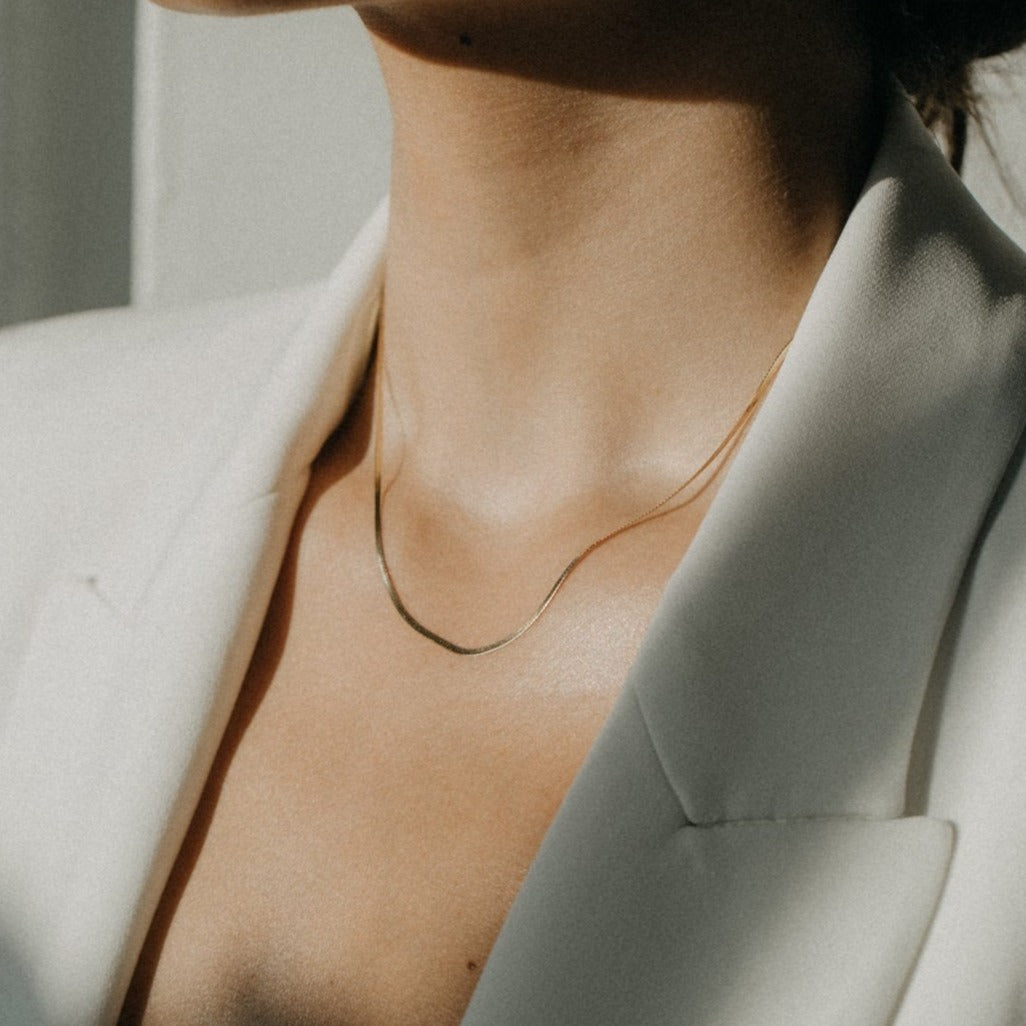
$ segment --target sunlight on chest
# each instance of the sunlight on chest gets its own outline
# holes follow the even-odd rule
[[[283,656],[266,682],[255,665],[248,686],[265,688],[220,777],[213,775],[186,848],[198,848],[190,873],[188,853],[175,866],[182,896],[175,906],[164,896],[170,920],[142,1023],[152,1026],[316,1024],[320,1026],[441,1026],[458,1023],[523,877],[618,688],[553,697],[518,688],[430,688],[411,671],[410,678],[342,681],[314,672],[298,646]]]

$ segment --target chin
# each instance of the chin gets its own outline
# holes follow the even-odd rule
[[[226,15],[253,15],[265,13],[275,13],[305,9],[340,5],[345,0],[151,0],[159,6],[178,11],[192,13]]]

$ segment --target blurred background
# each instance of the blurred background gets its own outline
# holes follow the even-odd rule
[[[0,325],[76,310],[112,305],[169,306],[283,286],[326,275],[387,186],[390,122],[381,81],[361,25],[351,11],[339,8],[242,19],[199,17],[163,11],[142,0],[0,0]],[[1026,57],[994,61],[982,76],[987,131],[999,160],[974,136],[969,151],[965,178],[991,213],[1022,245],[1026,245]]]
[[[76,310],[114,305],[167,306],[294,284],[322,276],[338,261],[350,238],[387,189],[390,122],[382,84],[368,42],[352,10],[338,8],[254,18],[199,17],[164,11],[143,0],[0,0],[0,325]]]

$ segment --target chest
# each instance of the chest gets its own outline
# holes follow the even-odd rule
[[[318,532],[315,517],[297,528],[260,641],[212,773],[151,928],[121,1020],[123,1026],[316,1023],[320,1026],[440,1026],[459,1022],[504,919],[556,810],[616,698],[678,548],[653,547],[659,555],[639,586],[636,556],[628,552],[568,587],[562,609],[509,649],[483,658],[455,657],[410,631],[389,603],[373,562],[373,539]]]
[[[381,688],[372,698],[348,690],[342,699],[299,687],[283,667],[230,755],[221,758],[179,859],[148,946],[154,958],[145,1023],[319,1023],[358,1026],[391,1023],[457,1023],[536,848],[602,717],[606,703],[597,698],[570,712],[540,705],[498,708],[477,697],[411,695]],[[289,688],[307,693],[303,700],[283,695]]]

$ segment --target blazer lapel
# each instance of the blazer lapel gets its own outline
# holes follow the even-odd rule
[[[18,896],[18,909],[4,909],[5,936],[0,938],[0,1006],[21,1009],[18,1022],[77,1025],[114,1020],[158,899],[195,807],[251,657],[313,459],[331,430],[339,423],[365,371],[377,309],[386,214],[383,207],[357,240],[316,308],[270,373],[235,446],[186,512],[154,571],[103,565],[60,582],[42,604],[6,721],[0,755],[0,818],[7,828],[0,846],[0,891]]]
[[[691,822],[791,815],[898,816],[904,810],[908,760],[922,699],[940,636],[982,519],[1022,428],[1024,380],[1020,322],[1001,291],[1022,268],[1023,257],[976,209],[907,103],[895,107],[876,163],[804,315],[781,373],[700,534],[669,588],[633,677],[640,702],[666,770]]]
[[[497,940],[463,1021],[464,1026],[829,1026],[881,1026],[889,1021],[913,966],[945,878],[951,845],[951,828],[945,822],[924,818],[871,821],[847,817],[732,821],[704,826],[690,825],[664,775],[632,688],[628,688],[560,811]]]
[[[924,939],[944,881],[954,835],[948,823],[902,817],[917,719],[941,632],[986,509],[1022,426],[1024,377],[1017,316],[1002,304],[1004,283],[1021,274],[1022,259],[969,201],[908,104],[898,101],[864,191],[821,277],[780,374],[685,559],[669,585],[620,701],[561,809],[500,935],[463,1023],[467,1026],[678,1023],[741,1026],[881,1026],[893,1015]]]

